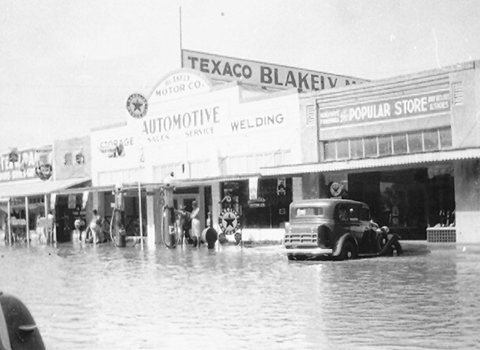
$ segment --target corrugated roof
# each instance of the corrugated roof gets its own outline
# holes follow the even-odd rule
[[[402,155],[385,157],[329,162],[302,164],[296,164],[278,167],[262,168],[260,170],[262,176],[297,175],[308,173],[318,173],[355,170],[365,169],[382,168],[395,166],[432,163],[466,159],[473,159],[480,158],[480,148],[473,148],[471,149],[460,149],[426,153],[422,153]]]

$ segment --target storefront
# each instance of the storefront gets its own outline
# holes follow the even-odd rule
[[[15,150],[1,157],[0,212],[2,228],[5,233],[5,240],[9,242],[17,240],[31,242],[30,233],[37,233],[49,227],[51,235],[47,241],[51,242],[62,242],[70,240],[70,235],[73,224],[73,213],[77,207],[77,197],[64,198],[56,195],[57,192],[70,188],[89,186],[90,182],[90,137],[84,137],[65,141],[55,141],[53,145],[35,149]],[[54,216],[48,220],[49,214]],[[78,201],[82,204],[82,198]]]
[[[202,74],[187,68],[172,73],[162,79],[144,101],[148,104],[148,110],[140,119],[126,113],[126,123],[92,131],[92,183],[93,187],[112,186],[127,187],[139,183],[144,203],[143,219],[151,241],[158,243],[158,214],[162,205],[162,189],[168,177],[174,188],[174,205],[177,209],[184,207],[190,209],[194,200],[199,203],[201,227],[206,228],[210,216],[212,225],[222,232],[225,210],[230,208],[238,222],[234,231],[229,227],[228,233],[233,235],[237,232],[247,235],[249,230],[272,229],[279,230],[288,219],[288,205],[292,197],[292,180],[285,177],[264,180],[259,178],[259,167],[286,165],[301,157],[301,147],[299,118],[300,114],[299,96],[296,90],[275,92],[253,91],[245,89],[235,82],[215,86]],[[108,192],[98,194],[94,200],[105,215],[109,214],[111,203]]]
[[[382,225],[388,225],[405,239],[426,239],[429,234],[435,235],[436,241],[480,242],[479,223],[472,218],[479,212],[478,177],[478,163],[480,156],[480,128],[477,118],[479,107],[476,97],[479,81],[474,62],[461,65],[392,79],[315,93],[304,97],[306,104],[314,104],[318,122],[317,134],[305,142],[311,146],[311,158],[317,157],[317,162],[279,169],[269,168],[262,169],[262,176],[281,173],[292,176],[298,174],[302,184],[304,198],[342,196],[366,202],[371,206],[374,218]]]
[[[92,186],[109,190],[94,192],[93,203],[107,218],[112,210],[111,188],[141,188],[136,194],[132,192],[132,200],[138,204],[139,210],[130,215],[142,215],[150,243],[160,243],[161,212],[164,205],[163,188],[167,182],[174,186],[173,204],[175,208],[191,209],[194,200],[199,204],[201,227],[206,227],[210,222],[218,231],[234,236],[238,232],[246,241],[260,235],[264,239],[281,240],[284,225],[288,218],[288,205],[296,195],[301,196],[300,187],[289,177],[281,175],[266,179],[260,177],[260,168],[284,166],[305,160],[303,153],[303,134],[315,127],[314,108],[304,113],[305,106],[300,105],[299,91],[314,91],[366,82],[362,79],[186,50],[182,50],[182,68],[165,76],[149,91],[131,94],[127,99],[124,123],[92,130]],[[306,115],[309,120],[302,120],[301,115]]]

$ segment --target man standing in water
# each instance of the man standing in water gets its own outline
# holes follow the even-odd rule
[[[193,243],[194,247],[201,244],[200,243],[200,236],[201,232],[200,225],[200,221],[198,218],[200,210],[200,209],[196,200],[192,200],[192,211],[190,215],[191,225],[191,229],[190,234],[193,241]]]
[[[105,238],[103,232],[102,219],[100,215],[98,215],[98,213],[97,209],[93,209],[93,215],[91,220],[89,226],[91,233],[92,243],[95,244],[104,242]]]

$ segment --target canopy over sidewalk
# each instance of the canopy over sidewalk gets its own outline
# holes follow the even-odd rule
[[[0,184],[0,201],[5,201],[10,198],[19,197],[25,197],[49,194],[60,190],[70,188],[74,186],[86,184],[90,181],[90,178],[78,178],[74,179],[52,180],[43,181],[41,180],[28,180],[15,182],[11,182]]]

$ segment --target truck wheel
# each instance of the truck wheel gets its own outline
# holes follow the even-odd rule
[[[403,253],[403,251],[400,244],[398,242],[394,242],[392,246],[392,252],[391,250],[392,255],[399,255]]]
[[[357,257],[356,254],[356,250],[354,244],[349,241],[348,241],[344,243],[341,254],[340,253],[341,260],[347,260],[354,259]]]
[[[376,247],[379,252],[383,250],[383,249],[386,245],[388,241],[388,239],[385,234],[381,234],[376,237]]]

